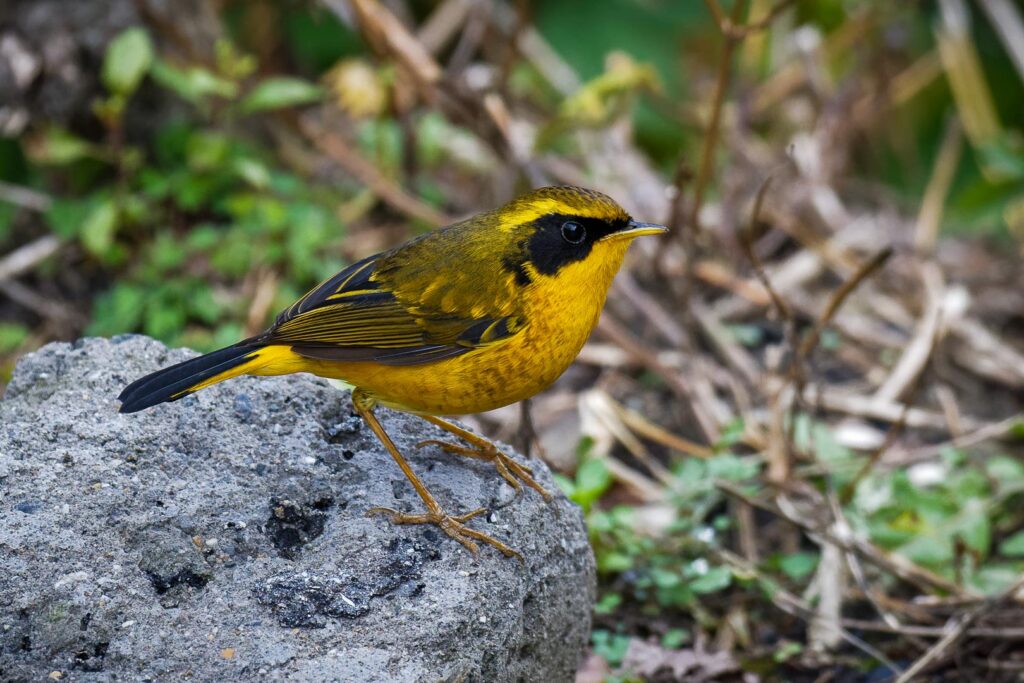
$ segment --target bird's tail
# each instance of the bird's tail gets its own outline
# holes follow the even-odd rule
[[[146,376],[128,385],[119,396],[121,413],[133,413],[160,403],[175,401],[210,385],[244,374],[260,370],[266,364],[265,351],[274,350],[281,347],[269,346],[255,339],[250,339],[211,353],[179,363]]]

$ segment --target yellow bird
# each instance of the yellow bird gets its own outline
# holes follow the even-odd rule
[[[214,384],[243,374],[267,376],[306,372],[351,383],[353,405],[393,457],[426,505],[423,514],[409,514],[386,508],[373,508],[367,513],[385,513],[396,524],[433,523],[476,555],[479,540],[512,557],[517,551],[466,524],[485,509],[450,516],[418,478],[373,413],[377,404],[413,413],[455,435],[468,446],[437,442],[449,452],[493,462],[500,475],[518,491],[523,483],[549,498],[528,467],[522,466],[486,440],[438,416],[488,411],[528,398],[552,384],[574,360],[598,320],[611,283],[633,238],[667,231],[664,226],[635,222],[617,203],[602,193],[577,187],[550,187],[536,190],[501,207],[432,232],[351,265],[313,289],[282,313],[266,332],[229,347],[168,367],[131,383],[119,396],[122,414],[179,399]]]

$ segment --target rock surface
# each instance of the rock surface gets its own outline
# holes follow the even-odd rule
[[[399,527],[363,513],[374,504],[419,511],[421,503],[397,467],[350,408],[348,395],[310,376],[235,379],[172,404],[131,415],[118,415],[116,396],[128,381],[190,355],[138,336],[49,345],[20,361],[0,407],[0,681],[41,680],[58,671],[62,680],[515,681],[570,681],[588,635],[594,580],[593,560],[579,511],[559,494],[550,505],[529,489],[516,498],[491,465],[412,446],[422,438],[441,438],[431,425],[408,415],[380,410],[381,421],[428,485],[452,513],[486,506],[492,513],[471,523],[523,552],[526,566],[485,546],[477,561],[457,543],[429,527]],[[548,470],[537,461],[530,463],[544,487],[557,491]]]

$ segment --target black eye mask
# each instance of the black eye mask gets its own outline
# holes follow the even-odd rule
[[[623,219],[612,222],[597,218],[576,216],[561,214],[547,214],[535,220],[537,229],[526,242],[525,259],[539,272],[546,275],[553,275],[567,264],[582,260],[588,256],[595,242],[608,235],[626,227],[629,219]]]

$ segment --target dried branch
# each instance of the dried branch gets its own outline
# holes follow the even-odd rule
[[[804,601],[781,586],[773,579],[762,572],[752,563],[727,550],[719,548],[710,548],[710,552],[723,562],[748,575],[756,577],[764,584],[772,588],[767,593],[773,604],[785,613],[812,623],[816,619],[815,611]],[[901,672],[902,668],[891,661],[880,651],[844,628],[839,628],[839,636],[847,643],[888,667],[892,672]]]
[[[781,0],[771,7],[766,15],[757,21],[742,25],[736,24],[735,4],[733,17],[727,17],[716,0],[704,0],[713,16],[721,32],[728,37],[734,40],[741,40],[751,34],[765,29],[784,11],[793,4],[795,0]]]
[[[751,213],[751,217],[746,229],[740,232],[739,241],[745,255],[752,265],[757,278],[765,289],[780,316],[788,325],[792,325],[794,318],[790,308],[776,291],[766,273],[763,265],[754,248],[754,234],[765,196],[773,177],[769,175],[764,180],[759,187]]]
[[[17,249],[6,256],[0,259],[0,282],[13,279],[31,270],[40,263],[55,254],[61,247],[64,242],[54,235],[46,235]]]
[[[821,334],[848,296],[869,276],[886,262],[893,252],[892,247],[886,247],[879,251],[866,262],[832,294],[824,311],[815,324],[811,331],[804,339],[797,351],[798,356],[806,358],[810,352],[818,343]]]
[[[1017,599],[1017,595],[1024,587],[1024,577],[1020,577],[1008,588],[995,598],[986,601],[965,614],[960,615],[947,624],[946,633],[942,639],[923,655],[909,668],[897,678],[896,683],[909,683],[926,670],[942,660],[952,656],[952,651],[959,641],[966,636],[971,626],[984,615],[1005,603]]]
[[[840,538],[814,521],[804,519],[775,505],[750,496],[729,482],[718,481],[715,487],[730,496],[744,501],[753,506],[776,515],[814,535],[846,551],[854,553],[891,574],[919,587],[927,592],[937,592],[977,597],[977,593],[970,589],[959,586],[898,556],[890,555],[879,549],[869,542],[854,538]]]
[[[948,441],[901,452],[894,455],[885,462],[885,466],[889,468],[898,468],[934,458],[942,453],[945,449],[952,448],[961,449],[1006,436],[1018,425],[1024,424],[1024,413],[1011,416],[1000,421],[979,426]]]
[[[961,155],[962,145],[962,135],[959,121],[953,117],[948,123],[918,215],[915,233],[915,246],[921,253],[930,253],[934,248],[939,229],[945,203]]]
[[[411,195],[386,176],[371,162],[363,157],[343,139],[306,115],[299,118],[297,122],[298,130],[312,143],[368,188],[371,192],[398,211],[412,218],[423,221],[433,226],[442,225],[453,222],[453,218],[437,210]]]
[[[690,409],[698,426],[709,443],[717,442],[719,434],[717,421],[713,417],[714,411],[698,400],[695,393],[678,373],[663,365],[655,354],[617,323],[606,313],[601,319],[597,329],[608,337],[638,360],[642,365],[662,378],[666,383],[683,401]]]
[[[1024,20],[1019,5],[1015,6],[1010,0],[978,0],[978,3],[988,16],[994,29],[998,34],[1007,52],[1011,58],[1022,81],[1024,81]]]
[[[0,280],[0,293],[21,306],[55,323],[61,327],[82,328],[87,322],[87,318],[83,312],[64,303],[45,296],[15,280]]]
[[[699,170],[694,190],[694,196],[688,228],[698,235],[701,231],[699,215],[706,186],[712,171],[714,152],[717,144],[724,99],[731,80],[733,55],[740,39],[723,30],[725,41],[719,63],[712,109],[704,142]],[[746,4],[746,0],[735,0],[732,13],[732,24],[737,23],[742,16]],[[722,12],[716,0],[704,0],[713,14]],[[724,25],[722,21],[717,21],[720,27]]]
[[[6,202],[22,208],[37,212],[46,212],[53,203],[53,198],[42,192],[26,187],[0,181],[0,201]]]
[[[470,0],[446,0],[437,6],[427,19],[419,28],[416,34],[417,38],[429,54],[435,55],[445,47],[464,23],[473,4]]]

